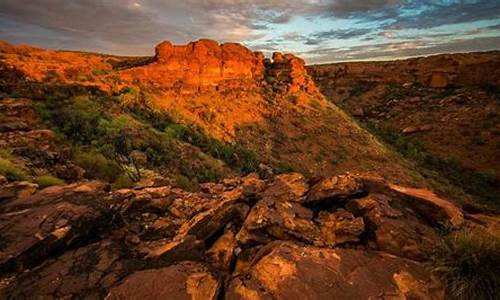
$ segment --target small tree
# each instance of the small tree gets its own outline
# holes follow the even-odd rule
[[[118,135],[113,139],[112,148],[112,155],[115,161],[122,170],[132,181],[136,182],[140,180],[142,176],[140,171],[141,167],[147,163],[147,156],[143,152],[136,150],[132,149],[131,143],[127,133],[123,128]]]

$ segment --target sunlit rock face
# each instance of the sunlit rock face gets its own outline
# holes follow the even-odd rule
[[[262,53],[252,51],[237,43],[220,44],[211,40],[200,40],[186,45],[174,45],[167,40],[156,46],[154,62],[148,65],[123,72],[122,78],[148,83],[153,83],[163,88],[175,88],[185,90],[201,90],[221,85],[241,88],[254,87],[263,75],[264,63],[264,57]]]
[[[265,76],[271,76],[276,81],[285,86],[284,91],[291,93],[295,93],[302,90],[308,92],[317,92],[315,85],[308,75],[303,60],[291,54],[274,53],[272,62],[266,64],[264,55],[260,52],[254,52],[238,43],[228,43],[220,44],[216,41],[203,39],[184,45],[174,45],[167,40],[156,46],[154,62],[139,68],[122,72],[121,77],[126,80],[139,81],[145,83],[155,83],[158,87],[183,90],[225,89],[229,88],[246,90],[261,86],[264,82]]]

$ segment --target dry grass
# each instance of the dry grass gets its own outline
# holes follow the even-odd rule
[[[469,230],[471,229],[453,233],[445,238],[445,243],[434,254],[429,265],[432,272],[440,277],[445,287],[448,297],[452,299],[497,299],[500,294],[500,238],[478,230]]]

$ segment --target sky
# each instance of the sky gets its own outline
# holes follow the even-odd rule
[[[375,0],[360,1],[340,0],[176,0],[0,0],[0,39],[15,44],[29,44],[52,49],[80,50],[125,55],[151,55],[155,45],[166,39],[176,44],[182,44],[202,38],[216,39],[220,42],[240,42],[256,51],[262,51],[267,55],[275,51],[290,52],[300,56],[309,64],[359,60],[388,60],[442,53],[500,50],[500,0],[437,0],[433,1]]]

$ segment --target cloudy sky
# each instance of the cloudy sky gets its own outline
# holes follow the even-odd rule
[[[25,43],[56,49],[72,49],[131,55],[152,55],[154,45],[163,40],[182,43],[202,38],[216,39],[222,42],[231,41],[241,42],[255,50],[260,50],[265,52],[280,51],[292,52],[301,56],[309,63],[374,59],[390,59],[447,52],[462,52],[500,49],[500,0],[424,0],[420,1],[400,0],[369,0],[363,1],[341,0],[116,0],[0,0],[0,39],[16,44]]]

